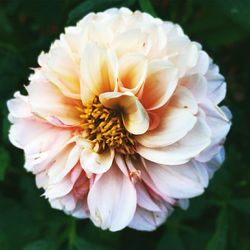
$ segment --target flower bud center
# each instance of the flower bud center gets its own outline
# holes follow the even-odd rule
[[[123,124],[121,115],[119,110],[110,109],[103,106],[99,100],[96,96],[93,101],[83,106],[82,110],[81,108],[82,114],[80,115],[81,121],[81,126],[84,130],[87,139],[94,143],[94,149],[99,152],[105,151],[107,148],[111,148],[120,153],[125,154],[135,154],[135,141],[133,135],[127,131]]]

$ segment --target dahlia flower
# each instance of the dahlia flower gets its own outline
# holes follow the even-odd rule
[[[89,14],[72,27],[68,27],[52,45],[47,53],[42,52],[38,58],[39,67],[35,68],[29,79],[30,83],[26,86],[27,96],[16,92],[13,99],[8,101],[9,119],[12,124],[9,134],[10,141],[17,147],[24,150],[26,170],[35,174],[37,188],[44,188],[44,195],[49,201],[52,207],[79,218],[90,218],[96,226],[113,231],[120,230],[127,226],[139,230],[153,231],[166,220],[176,206],[187,208],[188,199],[202,194],[212,176],[224,159],[223,143],[230,128],[230,111],[225,107],[218,106],[225,96],[226,84],[218,68],[198,43],[190,41],[179,26],[170,22],[166,22],[139,11],[134,12],[124,8]]]

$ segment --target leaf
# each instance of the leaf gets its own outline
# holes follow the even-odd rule
[[[109,8],[114,7],[120,7],[124,6],[129,7],[133,5],[137,1],[133,0],[124,0],[126,1],[118,0],[105,0],[107,1],[99,0],[89,0],[85,1],[79,5],[69,13],[68,18],[67,24],[74,24],[81,19],[87,14],[91,12],[94,12],[103,11]]]
[[[50,240],[37,240],[39,241],[35,241],[26,245],[23,249],[24,250],[54,250],[56,249],[55,246],[54,242]]]
[[[10,164],[10,157],[8,151],[7,151],[2,147],[0,147],[0,181],[3,181],[5,176],[5,174],[7,169]]]
[[[23,245],[27,244],[29,242],[35,238],[39,236],[41,230],[40,225],[33,220],[32,215],[33,211],[30,211],[24,208],[20,203],[20,201],[9,199],[3,198],[5,197],[0,196],[0,233],[1,237],[0,242],[6,245],[6,249],[21,249]]]
[[[216,223],[216,230],[214,234],[207,244],[206,250],[222,250],[226,249],[227,242],[228,226],[228,212],[226,207],[222,208],[217,218]]]
[[[157,17],[158,16],[150,0],[139,0],[139,3],[141,10],[150,14],[155,17]]]
[[[90,250],[111,250],[114,248],[111,248],[95,244],[96,243],[92,243],[84,239],[77,237],[76,242],[76,249],[79,250],[87,249]]]
[[[157,250],[166,250],[164,249],[171,250],[185,250],[184,244],[178,232],[175,228],[173,228],[171,229],[166,231],[164,235],[161,239],[158,245]]]
[[[244,213],[250,213],[250,198],[242,198],[238,199],[234,199],[230,200],[230,204],[235,208]]]
[[[219,0],[216,0],[215,3],[218,7],[223,12],[232,20],[236,23],[237,23],[242,27],[250,31],[250,20],[249,16],[250,10],[250,1],[248,0],[242,0],[238,1],[232,0],[223,1]]]

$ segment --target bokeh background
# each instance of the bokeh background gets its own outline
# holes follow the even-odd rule
[[[246,250],[250,249],[250,114],[250,7],[250,0],[138,0],[85,0],[0,0],[0,250],[35,250],[78,249],[109,250],[113,249],[188,250],[225,250],[229,249]],[[9,124],[7,116],[6,100],[10,98],[17,89],[24,91],[23,86],[28,83],[28,76],[31,72],[30,68],[37,66],[37,57],[42,50],[47,51],[52,41],[57,38],[65,26],[73,25],[87,13],[93,11],[100,11],[113,6],[127,6],[134,10],[140,9],[165,20],[170,20],[180,24],[191,39],[200,42],[205,49],[220,67],[222,73],[225,77],[228,84],[228,93],[224,104],[228,105],[233,113],[233,126],[226,143],[226,160],[223,166],[217,173],[203,196],[192,199],[188,211],[176,210],[166,223],[154,232],[149,233],[126,229],[120,232],[113,233],[95,228],[89,220],[77,220],[59,211],[51,209],[47,201],[41,195],[43,191],[36,188],[33,176],[25,171],[23,167],[24,160],[22,152],[9,144],[8,137]]]

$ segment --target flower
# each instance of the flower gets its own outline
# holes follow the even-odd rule
[[[140,230],[154,230],[166,220],[176,205],[187,209],[188,199],[202,194],[212,176],[224,160],[223,144],[230,127],[231,114],[227,108],[218,106],[225,96],[226,84],[218,68],[198,43],[190,41],[178,25],[160,20],[140,11],[132,12],[128,9],[122,8],[87,15],[73,27],[68,27],[52,45],[48,53],[42,52],[38,59],[39,66],[30,77],[26,96],[17,92],[12,100],[8,101],[9,119],[12,123],[9,135],[10,140],[15,146],[24,150],[25,156],[25,168],[35,175],[37,187],[45,190],[44,194],[53,208],[60,209],[78,218],[90,218],[96,226],[113,231],[120,230],[127,226]]]

